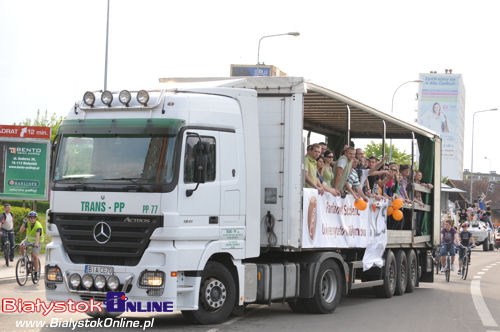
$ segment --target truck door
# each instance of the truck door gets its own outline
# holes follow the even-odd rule
[[[181,219],[182,226],[193,226],[193,239],[219,239],[220,193],[220,154],[219,131],[198,130],[186,130],[183,136],[182,151],[179,176],[178,208]]]

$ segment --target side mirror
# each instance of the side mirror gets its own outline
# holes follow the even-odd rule
[[[194,164],[195,170],[194,179],[197,183],[195,188],[186,190],[186,196],[188,197],[192,196],[193,192],[197,190],[200,183],[205,183],[206,179],[207,166],[208,162],[208,149],[205,142],[204,144],[199,135],[200,134],[188,132],[187,135],[192,136],[198,137],[199,140],[194,147],[195,153],[195,159]]]

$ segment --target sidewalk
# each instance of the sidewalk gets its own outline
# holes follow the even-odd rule
[[[20,257],[20,255],[16,255],[13,262],[9,262],[9,266],[8,267],[5,265],[5,261],[3,255],[2,256],[0,260],[0,284],[10,283],[14,283],[16,282],[15,271],[17,262]],[[43,271],[44,273],[45,258],[45,254],[40,254],[39,257],[42,269],[41,280],[42,283],[44,281],[42,280],[44,276]]]

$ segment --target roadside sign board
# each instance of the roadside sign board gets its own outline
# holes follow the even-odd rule
[[[48,184],[49,162],[51,128],[47,127],[21,126],[0,125],[0,198],[5,199],[44,200],[48,200]]]

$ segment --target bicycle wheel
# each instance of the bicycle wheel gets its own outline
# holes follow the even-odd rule
[[[41,265],[39,257],[38,260],[38,275],[35,277],[34,265],[32,265],[32,270],[31,275],[33,284],[37,284],[39,282],[41,273]]]
[[[450,256],[447,256],[447,261],[446,259],[447,264],[445,272],[446,280],[448,283],[450,279],[451,264],[451,261]]]
[[[468,258],[466,253],[463,259],[462,270],[462,279],[465,280],[466,280],[468,272],[468,267],[469,263]]]
[[[23,257],[18,260],[16,266],[16,279],[17,283],[21,286],[25,285],[28,279],[28,269],[26,259]]]
[[[10,244],[6,242],[4,244],[4,254],[6,266],[9,266],[9,262],[10,248]]]

